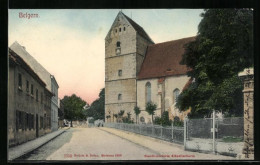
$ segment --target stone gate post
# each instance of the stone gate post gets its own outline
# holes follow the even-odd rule
[[[245,69],[243,72],[239,73],[239,77],[242,79],[244,86],[243,94],[244,98],[244,145],[242,153],[242,158],[249,159],[254,159],[254,69],[252,68],[248,68],[250,69]]]

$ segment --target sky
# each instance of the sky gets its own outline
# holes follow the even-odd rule
[[[118,9],[65,9],[40,9],[36,10],[28,9],[10,9],[8,23],[8,42],[9,46],[16,41],[20,44],[25,47],[28,52],[46,69],[54,76],[59,85],[58,95],[61,100],[65,95],[69,96],[75,94],[90,104],[97,99],[100,91],[105,85],[105,38],[115,18],[120,10]],[[122,12],[131,18],[145,30],[155,43],[165,42],[187,37],[196,36],[198,29],[198,25],[201,20],[200,14],[204,11],[201,9],[123,9]],[[30,18],[20,17],[20,13],[24,14],[37,14],[39,17]]]

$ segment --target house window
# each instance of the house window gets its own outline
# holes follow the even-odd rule
[[[118,76],[122,76],[122,70],[118,70]]]
[[[147,82],[145,86],[145,90],[146,98],[145,96],[146,100],[146,103],[151,102],[151,83],[149,82]]]
[[[118,100],[122,100],[122,94],[118,94]]]
[[[29,81],[27,79],[26,84],[26,92],[29,93]]]
[[[30,125],[29,120],[29,115],[30,114],[26,113],[26,129],[29,129]]]
[[[180,92],[181,91],[177,88],[173,91],[174,101],[176,102],[179,96]]]
[[[22,89],[22,76],[19,72],[18,77],[18,87],[21,91]]]
[[[34,92],[33,88],[34,88],[32,83],[31,86],[31,96],[35,95],[34,94]]]
[[[36,101],[38,101],[38,89],[36,89]]]
[[[41,99],[41,105],[43,102],[43,93],[41,91],[41,96],[40,101]]]

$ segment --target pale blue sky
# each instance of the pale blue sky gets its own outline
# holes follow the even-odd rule
[[[115,18],[120,10],[116,9],[101,9],[103,10],[78,9],[46,10],[48,9],[32,10],[13,9],[9,11],[9,45],[16,41],[27,48],[25,49],[52,74],[54,74],[60,86],[59,93],[60,99],[65,95],[69,95],[75,93],[90,103],[98,97],[99,90],[104,87],[104,70],[105,66],[104,62],[105,52],[105,37],[109,30]],[[163,42],[197,35],[197,28],[201,19],[200,14],[204,11],[201,9],[156,9],[152,10],[148,9],[122,9],[123,12],[141,26],[142,26],[155,43]],[[38,14],[40,18],[34,18],[28,19],[19,17],[19,12],[34,14]]]

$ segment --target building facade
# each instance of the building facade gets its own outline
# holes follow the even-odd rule
[[[24,60],[11,49],[9,49],[9,61],[8,84],[8,146],[13,146],[36,138],[50,132],[51,131],[50,122],[50,115],[51,109],[50,107],[52,94],[46,87],[46,85],[41,79]]]
[[[142,123],[151,123],[151,117],[145,110],[146,103],[150,101],[154,102],[158,106],[154,116],[161,116],[164,111],[168,111],[169,117],[171,119],[177,118],[182,119],[187,115],[188,111],[184,112],[180,112],[175,106],[177,98],[184,88],[188,85],[190,80],[186,73],[190,70],[184,65],[179,65],[184,51],[184,45],[195,39],[193,37],[161,43],[155,44],[141,26],[140,26],[131,19],[121,12],[119,12],[113,23],[111,28],[108,33],[105,40],[105,116],[106,122],[113,122],[114,114],[118,114],[121,110],[125,111],[124,115],[131,114],[133,120],[135,121],[134,107],[137,106],[142,110],[138,120]]]
[[[52,114],[51,115],[51,127],[52,131],[54,131],[58,129],[58,111],[59,107],[58,102],[58,89],[59,87],[57,82],[54,76],[53,75],[49,76],[51,77],[51,90],[53,94],[51,105]]]
[[[53,96],[52,98],[51,105],[51,114],[50,112],[51,118],[50,120],[51,124],[51,130],[54,131],[58,129],[58,89],[59,87],[57,82],[54,76],[49,73],[36,59],[27,52],[25,47],[20,45],[16,40],[10,47],[13,51],[21,57],[44,82],[48,91],[51,91]]]
[[[120,11],[114,22],[105,39],[105,117],[106,121],[111,120],[114,114],[117,114],[120,110],[124,110],[125,114],[133,110],[137,103],[137,96],[136,92],[137,88],[137,84],[136,79],[145,55],[146,47],[151,44],[153,44],[153,42],[143,29]]]

